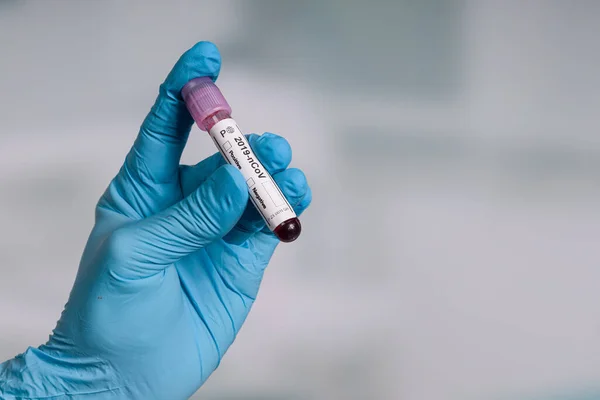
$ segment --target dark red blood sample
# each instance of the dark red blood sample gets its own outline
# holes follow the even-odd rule
[[[283,242],[291,242],[297,239],[301,232],[301,226],[300,222],[298,218],[292,218],[285,221],[276,227],[273,231],[278,238]]]

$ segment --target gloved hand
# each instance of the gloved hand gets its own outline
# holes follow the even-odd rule
[[[220,69],[220,54],[212,43],[200,42],[182,56],[160,88],[160,93],[121,169],[100,200],[96,209],[96,222],[84,252],[74,286],[60,319],[47,344],[33,348],[0,366],[0,399],[161,399],[170,400],[185,399],[192,395],[216,368],[245,320],[256,297],[264,271],[278,243],[248,200],[246,183],[236,168],[226,165],[218,153],[193,166],[179,166],[179,160],[193,122],[180,96],[183,85],[192,78],[203,76],[217,77]],[[303,173],[299,169],[287,168],[291,160],[291,148],[284,138],[273,134],[249,135],[249,141],[257,155],[270,172],[298,214],[310,204],[311,193]]]

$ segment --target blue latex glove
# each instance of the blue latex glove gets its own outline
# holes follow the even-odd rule
[[[121,169],[100,200],[96,209],[96,222],[84,252],[76,280],[68,302],[48,343],[38,348],[30,348],[24,353],[0,365],[0,399],[17,399],[185,399],[192,395],[216,368],[245,320],[257,294],[264,270],[279,242],[267,229],[258,213],[248,201],[247,186],[237,168],[226,165],[218,153],[194,166],[179,166],[179,160],[193,122],[180,96],[180,90],[189,79],[202,76],[218,77],[221,55],[212,43],[200,42],[182,56],[160,88],[160,93]],[[287,168],[291,160],[291,148],[285,139],[273,134],[249,135],[250,144],[299,214],[310,204],[311,193],[303,173],[299,169]]]

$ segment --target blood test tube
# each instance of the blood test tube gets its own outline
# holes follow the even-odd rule
[[[257,158],[235,120],[231,118],[231,108],[220,90],[209,77],[203,77],[190,80],[182,89],[182,96],[190,113],[200,129],[208,132],[225,160],[230,164],[238,168],[244,177],[248,187],[249,197],[271,231],[283,242],[291,242],[297,239],[301,232],[301,224],[293,209],[271,176]]]

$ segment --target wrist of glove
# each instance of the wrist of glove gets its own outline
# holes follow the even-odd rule
[[[85,400],[106,399],[122,399],[127,398],[127,394],[117,373],[107,362],[95,357],[77,356],[68,356],[57,351],[42,347],[40,348],[29,347],[25,352],[10,360],[0,364],[0,399],[7,400],[34,399],[51,399],[55,400],[72,399],[85,396]]]

